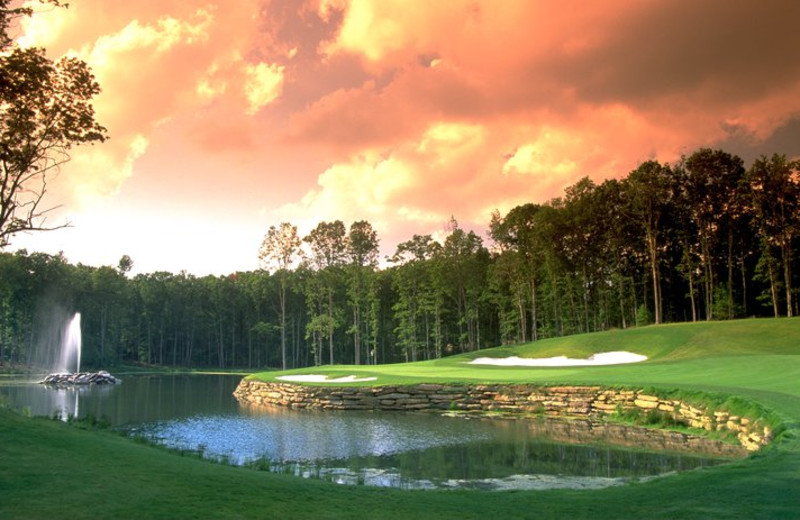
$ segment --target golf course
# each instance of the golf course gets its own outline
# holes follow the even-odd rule
[[[268,382],[284,376],[309,375],[353,378],[355,386],[398,385],[426,383],[497,384],[508,383],[594,385],[678,394],[735,407],[731,412],[765,414],[777,433],[770,444],[744,459],[627,485],[597,490],[500,491],[410,491],[339,485],[212,462],[191,454],[172,451],[132,439],[85,421],[66,423],[45,418],[31,418],[0,408],[0,518],[385,518],[483,519],[488,518],[684,518],[795,518],[800,516],[800,320],[784,318],[671,324],[593,333],[483,350],[422,362],[374,366],[327,366],[249,375]],[[547,358],[561,356],[577,359],[619,350],[648,357],[645,361],[617,365],[545,367],[469,364],[474,358]]]

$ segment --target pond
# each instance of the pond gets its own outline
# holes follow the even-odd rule
[[[153,376],[124,376],[122,385],[63,388],[46,387],[29,381],[0,382],[0,402],[31,415],[64,419],[93,417],[110,423],[112,427],[175,449],[199,453],[208,458],[306,478],[319,478],[343,484],[381,486],[415,489],[451,488],[502,489],[599,488],[722,463],[726,458],[619,447],[601,443],[575,444],[556,441],[546,435],[547,429],[533,420],[471,419],[447,417],[430,413],[326,412],[267,407],[252,407],[238,403],[232,394],[242,376],[218,375],[157,375]]]

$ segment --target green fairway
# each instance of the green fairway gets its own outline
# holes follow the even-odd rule
[[[558,490],[529,492],[408,491],[346,487],[215,464],[135,442],[107,432],[87,431],[52,421],[29,419],[0,410],[0,518],[539,518],[800,518],[800,319],[771,319],[656,326],[555,339],[526,345],[499,348],[418,363],[376,366],[339,366],[297,370],[290,373],[378,377],[371,385],[428,382],[506,382],[598,384],[648,387],[725,394],[757,403],[780,417],[786,428],[771,446],[745,460],[622,487],[591,491]],[[559,355],[580,358],[596,353],[621,350],[648,355],[647,362],[618,366],[550,368],[478,366],[465,363],[478,356],[550,357]],[[282,373],[268,372],[255,376],[269,381]]]
[[[657,385],[667,388],[691,388],[748,395],[763,391],[783,393],[796,398],[800,391],[800,321],[785,319],[764,319],[666,325],[579,335],[514,346],[494,348],[435,360],[404,364],[369,366],[336,366],[312,367],[293,371],[260,373],[250,377],[268,380],[287,374],[321,374],[333,378],[341,376],[376,377],[375,381],[355,384],[410,384],[429,381],[450,382],[567,383],[621,385]],[[627,351],[648,356],[647,362],[633,364],[589,367],[503,367],[468,364],[473,358],[518,356],[525,358],[543,358],[563,355],[572,358],[585,358],[593,354],[610,351]],[[800,408],[794,408],[793,413],[800,415]]]

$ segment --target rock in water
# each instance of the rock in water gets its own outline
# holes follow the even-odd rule
[[[116,384],[121,383],[120,379],[105,371],[100,371],[92,373],[90,372],[74,373],[59,373],[49,374],[39,383],[47,385],[77,385],[100,384]]]

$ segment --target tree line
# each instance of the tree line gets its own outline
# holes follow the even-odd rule
[[[52,337],[52,323],[77,310],[83,314],[84,364],[97,367],[133,363],[167,366],[286,368],[324,364],[371,364],[423,360],[482,348],[572,334],[657,323],[762,316],[792,316],[798,313],[795,276],[800,197],[800,164],[781,155],[761,156],[746,169],[741,158],[721,150],[701,149],[671,164],[648,159],[622,179],[611,179],[598,184],[585,177],[566,189],[562,196],[540,204],[521,204],[505,214],[493,213],[486,240],[451,219],[440,242],[431,235],[415,235],[399,245],[383,267],[379,267],[379,237],[369,222],[322,222],[304,238],[290,222],[269,228],[259,252],[262,269],[223,276],[198,276],[160,272],[130,276],[132,260],[124,256],[117,267],[72,265],[63,256],[24,252],[0,253],[0,361],[33,365],[37,347]]]

